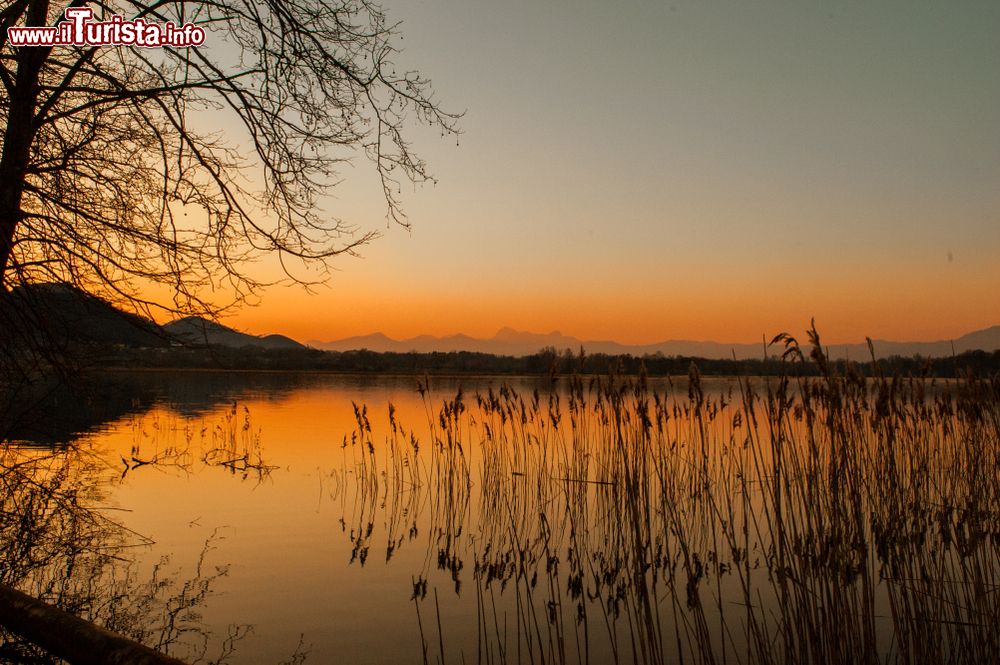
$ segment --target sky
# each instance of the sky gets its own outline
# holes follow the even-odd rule
[[[389,0],[383,4],[390,21],[401,21],[400,65],[428,75],[444,108],[465,113],[459,139],[414,126],[410,135],[438,183],[402,191],[411,230],[387,224],[378,184],[362,160],[331,193],[331,214],[383,236],[361,250],[361,258],[339,257],[326,284],[311,295],[296,287],[272,287],[224,323],[257,334],[280,332],[306,342],[379,332],[398,338],[421,334],[491,336],[502,326],[634,344],[683,339],[754,342],[782,331],[801,333],[813,317],[826,342],[947,339],[1000,321],[1000,2],[982,1],[653,1]]]

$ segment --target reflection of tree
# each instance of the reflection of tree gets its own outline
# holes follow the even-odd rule
[[[29,586],[47,591],[57,586],[45,580],[53,573],[53,563],[69,553],[91,553],[90,561],[97,561],[100,554],[112,553],[128,544],[124,532],[100,513],[84,507],[100,498],[100,485],[108,480],[106,470],[97,459],[74,448],[62,451],[4,446],[0,451],[3,492],[1,496],[3,523],[0,580],[12,586]]]
[[[128,559],[128,550],[149,542],[108,517],[96,507],[104,500],[103,489],[116,473],[95,456],[73,446],[57,451],[35,448],[4,446],[0,451],[0,582],[157,650],[198,662],[208,653],[210,633],[199,619],[199,608],[205,604],[217,579],[226,575],[226,568],[209,567],[206,557],[213,543],[207,543],[191,577],[185,579],[164,559],[154,567],[151,577],[142,581]],[[55,662],[41,650],[3,630],[0,656],[11,662]],[[232,626],[223,641],[222,655],[227,655],[248,630],[247,626]]]
[[[207,372],[125,372],[94,373],[70,380],[38,379],[4,388],[0,375],[0,439],[49,445],[62,445],[77,437],[129,416],[139,416],[158,404],[163,404],[185,417],[201,416],[215,411],[220,406],[244,400],[249,394],[273,401],[285,400],[294,392],[318,380],[314,377],[290,374]]]

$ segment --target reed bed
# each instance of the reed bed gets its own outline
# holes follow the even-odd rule
[[[1000,380],[969,377],[955,381],[833,373],[815,335],[811,357],[824,373],[818,378],[733,379],[724,389],[706,389],[695,367],[685,380],[652,387],[645,377],[564,377],[550,390],[519,391],[504,384],[435,404],[424,384],[427,423],[406,429],[390,404],[388,431],[374,433],[366,406],[355,405],[356,430],[343,439],[343,465],[333,474],[356,558],[363,564],[373,546],[373,524],[386,524],[386,561],[402,547],[426,547],[424,566],[413,573],[413,598],[425,662],[529,663],[979,663],[1000,661],[1000,509]],[[441,591],[457,594],[475,611],[467,613],[476,641],[450,645],[448,636],[461,630],[442,618],[437,584],[447,578]],[[808,362],[795,341],[784,337],[789,362]]]

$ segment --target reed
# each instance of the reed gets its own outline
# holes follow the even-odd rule
[[[1000,509],[1000,380],[969,376],[955,381],[835,372],[813,330],[808,355],[792,337],[780,336],[790,372],[769,379],[735,378],[722,389],[705,386],[695,366],[684,380],[653,386],[643,377],[563,377],[557,387],[525,393],[503,384],[433,404],[425,384],[426,441],[401,423],[390,405],[390,431],[374,434],[364,406],[356,406],[357,430],[344,440],[341,496],[353,496],[352,535],[366,551],[376,519],[389,524],[386,559],[411,542],[428,549],[423,568],[413,574],[418,616],[431,581],[437,617],[437,581],[443,573],[457,595],[471,572],[475,654],[445,644],[450,625],[421,641],[425,659],[456,662],[503,663],[980,663],[1000,660]],[[793,368],[806,361],[820,367],[818,378]]]

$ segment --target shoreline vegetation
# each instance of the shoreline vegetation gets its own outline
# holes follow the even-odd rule
[[[661,376],[687,376],[693,363],[701,374],[709,376],[821,376],[822,369],[814,362],[789,364],[782,359],[782,349],[771,346],[767,359],[723,360],[687,356],[586,354],[581,351],[547,348],[531,355],[516,357],[463,351],[420,353],[377,352],[368,350],[344,351],[265,349],[254,347],[235,348],[219,346],[151,348],[106,347],[95,346],[78,355],[87,358],[87,367],[111,370],[209,370],[294,371],[365,374],[514,376],[601,375],[610,374]],[[904,357],[897,356],[861,361],[829,360],[830,369],[841,374],[853,371],[867,377],[896,374],[904,376],[935,378],[958,378],[968,374],[987,376],[1000,371],[1000,352],[969,351],[946,358]]]
[[[355,406],[357,429],[343,443],[350,452],[340,484],[350,496],[352,540],[360,563],[384,547],[387,561],[414,537],[424,509],[431,524],[426,568],[414,577],[413,596],[424,662],[639,663],[995,663],[1000,649],[994,629],[1000,616],[1000,519],[995,504],[1000,446],[1000,379],[964,378],[937,394],[920,379],[881,374],[870,381],[855,372],[836,373],[813,332],[808,357],[790,337],[783,340],[790,367],[812,361],[820,377],[739,378],[737,387],[710,393],[693,367],[685,390],[662,393],[639,377],[570,377],[559,391],[526,393],[504,386],[427,405],[430,445],[417,439],[389,413],[389,431],[373,430],[366,407]],[[464,652],[448,640],[459,628],[442,620],[439,598],[459,594],[471,578],[475,600],[475,654]],[[394,525],[383,543],[370,537],[372,522]]]
[[[502,355],[487,351],[465,350],[450,351],[348,350],[324,350],[305,346],[281,335],[251,336],[199,317],[189,317],[161,326],[65,284],[44,284],[18,288],[0,299],[0,321],[8,339],[0,352],[0,368],[20,369],[36,376],[50,371],[108,369],[163,369],[264,370],[407,375],[551,376],[575,374],[673,376],[687,375],[693,363],[706,376],[819,376],[822,370],[813,362],[786,364],[782,335],[759,347],[759,358],[743,358],[733,349],[731,359],[682,354],[585,352],[583,345],[572,348],[545,346],[524,355]],[[831,369],[842,374],[853,371],[867,377],[891,374],[937,378],[956,378],[969,374],[984,376],[1000,372],[1000,350],[984,351],[966,347],[947,355],[889,355],[878,352],[880,342],[868,341],[867,352],[850,359],[825,353]],[[984,339],[985,348],[994,348]]]

